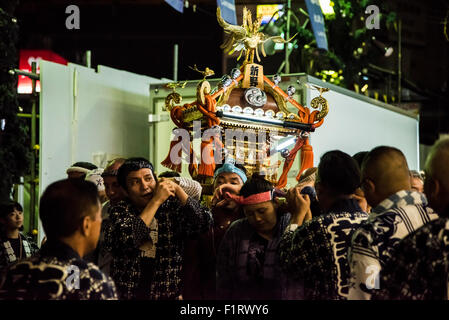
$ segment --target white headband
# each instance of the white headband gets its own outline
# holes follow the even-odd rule
[[[75,166],[71,166],[73,167],[69,167],[66,171],[67,174],[73,172],[79,172],[83,173],[88,174],[91,170],[81,167]]]
[[[99,169],[94,169],[88,172],[86,176],[85,180],[93,182],[97,187],[98,191],[103,191],[105,190],[104,181],[101,175],[103,173],[103,169],[101,168],[97,168]]]

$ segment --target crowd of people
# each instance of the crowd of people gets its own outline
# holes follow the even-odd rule
[[[205,201],[202,184],[173,172],[165,172],[157,176],[151,163],[144,158],[114,159],[103,169],[87,162],[78,162],[67,169],[67,178],[53,183],[45,189],[39,203],[39,215],[46,236],[39,247],[30,237],[23,234],[23,209],[19,203],[11,201],[0,204],[0,299],[225,300],[316,300],[449,299],[449,139],[442,139],[433,146],[425,164],[424,174],[409,169],[406,158],[400,150],[394,147],[380,146],[351,156],[339,150],[329,151],[321,156],[318,166],[304,171],[297,185],[289,189],[279,190],[259,173],[248,176],[244,167],[229,160],[215,168],[212,197]]]

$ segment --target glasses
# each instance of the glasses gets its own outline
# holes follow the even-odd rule
[[[410,176],[413,178],[417,178],[421,180],[424,180],[424,178],[418,171],[412,170],[410,172]]]

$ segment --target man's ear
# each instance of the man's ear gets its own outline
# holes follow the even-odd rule
[[[440,197],[441,190],[441,186],[439,181],[435,179],[431,179],[431,180],[429,183],[429,195],[426,195],[430,198],[435,199],[439,199]]]
[[[376,190],[376,186],[373,181],[368,179],[366,182],[366,191],[372,194],[373,192],[374,194]]]
[[[85,216],[82,221],[81,228],[81,234],[86,237],[89,236],[92,228],[92,220],[90,216]]]
[[[325,192],[325,186],[320,182],[315,182],[314,187],[317,194],[320,193],[321,193],[321,194]]]

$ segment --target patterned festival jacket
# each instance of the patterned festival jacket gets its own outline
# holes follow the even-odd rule
[[[263,251],[264,258],[262,263],[257,267],[260,269],[260,277],[255,278],[251,269],[251,262],[254,261],[253,253],[252,241],[257,234],[254,228],[249,223],[247,217],[234,221],[227,230],[220,246],[217,257],[217,297],[221,300],[262,300],[297,299],[302,298],[302,287],[299,283],[288,278],[286,274],[282,271],[279,260],[278,248],[281,237],[290,220],[290,213],[285,213],[278,216],[278,221],[275,227],[273,238],[267,242],[266,248]]]
[[[380,278],[380,289],[373,291],[372,300],[448,300],[449,284],[449,209],[441,217],[430,222],[402,240],[397,247],[395,253],[382,270]]]
[[[415,231],[432,220],[439,217],[428,205],[425,195],[419,192],[402,190],[390,196],[373,209],[369,217],[354,234],[351,247],[348,254],[351,270],[351,285],[349,295],[349,299],[354,300],[370,299],[373,290],[379,289],[379,274],[386,262],[394,256],[394,251],[399,241]]]
[[[360,207],[355,199],[344,199],[336,203],[327,214],[318,216],[300,226],[290,225],[285,232],[279,246],[281,264],[289,276],[301,279],[304,283],[304,299],[309,300],[335,300],[348,299],[350,270],[347,257],[347,253],[353,233],[368,216]]]
[[[149,228],[139,216],[141,212],[128,200],[122,201],[110,208],[109,213],[110,224],[105,233],[105,245],[113,258],[110,272],[117,286],[121,299],[137,299],[136,292],[141,289],[142,279],[152,278],[148,288],[144,288],[149,294],[144,298],[155,299],[176,299],[182,292],[181,273],[183,261],[183,248],[185,239],[208,231],[212,224],[212,216],[209,209],[201,206],[199,202],[191,197],[187,198],[187,202],[183,207],[177,198],[170,197],[158,209]],[[152,260],[152,270],[147,270],[141,262]],[[141,245],[151,241],[154,245],[149,249]]]
[[[17,262],[18,260],[11,245],[9,240],[3,237],[0,240],[0,270],[12,264]],[[22,240],[23,252],[24,253],[23,258],[28,258],[34,255],[39,249],[38,247],[31,237],[29,237],[20,233],[20,236]]]
[[[0,281],[0,299],[13,300],[117,300],[116,288],[112,279],[104,275],[94,263],[88,263],[80,258],[79,254],[67,245],[62,243],[48,240],[37,254],[30,258],[21,261],[9,267]]]

